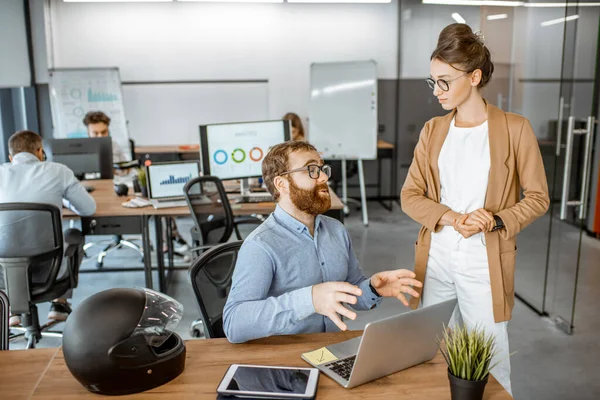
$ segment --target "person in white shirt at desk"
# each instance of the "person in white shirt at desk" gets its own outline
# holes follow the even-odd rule
[[[83,122],[87,129],[88,135],[91,138],[109,137],[110,133],[109,128],[111,120],[106,114],[100,111],[90,111],[84,116]],[[122,149],[116,141],[112,140],[113,154],[113,163],[117,163],[129,161]]]
[[[43,148],[42,138],[33,131],[19,131],[11,136],[8,142],[10,163],[0,165],[0,203],[11,203],[20,202],[53,204],[62,210],[63,205],[79,215],[86,216],[95,214],[96,204],[94,199],[79,182],[72,171],[64,165],[47,161]],[[68,291],[63,298],[55,299],[52,303],[48,319],[59,321],[64,321],[72,310],[66,299],[71,297],[72,293]],[[24,243],[13,243],[10,237],[6,237],[2,229],[12,221],[6,221],[4,217],[0,217],[0,249],[5,246],[22,246]],[[47,227],[37,227],[34,222],[34,229],[38,237],[43,238]],[[18,316],[11,316],[10,326],[21,324]],[[59,273],[59,277],[63,276],[67,270],[64,262]],[[4,288],[4,277],[0,269],[0,289]],[[33,271],[33,277],[34,281],[37,274],[45,276],[45,271]],[[49,230],[48,235],[53,235]]]

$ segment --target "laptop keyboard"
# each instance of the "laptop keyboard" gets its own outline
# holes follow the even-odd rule
[[[349,380],[354,364],[356,357],[356,355],[350,357],[335,361],[325,365],[329,369],[344,379]]]

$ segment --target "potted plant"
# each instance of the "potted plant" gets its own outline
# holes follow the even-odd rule
[[[137,173],[136,180],[139,187],[139,191],[140,191],[143,197],[148,197],[147,190],[146,171],[145,168],[140,168]],[[134,190],[135,188],[135,182],[134,183]]]
[[[440,343],[440,350],[445,359],[448,366],[448,374],[452,400],[482,400],[490,371],[495,364],[490,366],[491,361],[495,354],[495,341],[493,335],[487,335],[482,328],[469,329],[463,325],[449,329],[444,328],[443,339]]]

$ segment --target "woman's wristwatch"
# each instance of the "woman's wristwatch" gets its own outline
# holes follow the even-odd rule
[[[504,228],[505,226],[502,219],[497,215],[494,215],[493,217],[495,221],[496,225],[495,226],[492,230],[492,232],[499,230]]]

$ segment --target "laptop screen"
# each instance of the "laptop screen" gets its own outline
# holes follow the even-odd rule
[[[155,199],[179,197],[183,199],[184,195],[183,189],[186,183],[192,179],[199,176],[199,164],[196,162],[182,162],[178,163],[156,163],[152,164],[147,167],[148,193],[150,199]]]

